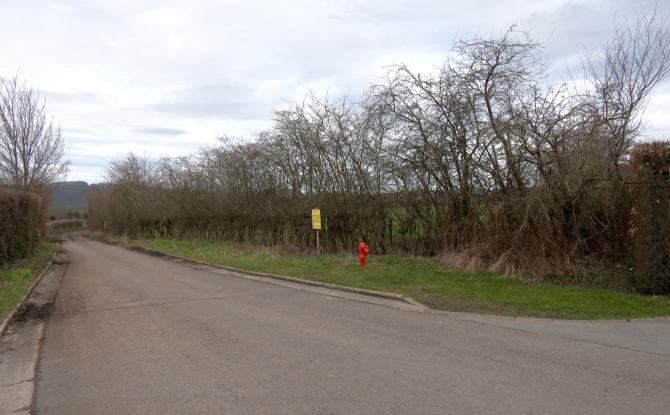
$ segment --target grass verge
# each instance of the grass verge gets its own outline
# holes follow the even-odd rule
[[[485,271],[461,271],[448,268],[433,259],[396,255],[370,256],[366,270],[361,269],[354,255],[329,255],[314,256],[300,255],[275,249],[217,241],[165,239],[133,240],[114,238],[100,234],[91,234],[93,238],[101,239],[129,247],[138,246],[210,263],[230,266],[246,270],[277,274],[361,288],[391,292],[406,295],[434,308],[452,311],[463,311],[507,315],[573,319],[620,319],[661,316],[670,316],[670,298],[644,296],[612,290],[589,288],[567,287],[548,282],[526,281],[498,275]]]
[[[22,300],[29,286],[49,262],[58,248],[58,243],[43,241],[31,256],[27,258],[8,265],[4,268],[0,268],[0,321]]]

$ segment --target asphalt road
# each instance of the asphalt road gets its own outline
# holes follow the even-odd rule
[[[404,309],[398,304],[324,292],[314,292],[240,278],[227,272],[204,270],[84,239],[65,243],[72,259],[58,294],[55,310],[47,324],[37,374],[35,409],[38,414],[519,414],[665,414],[670,406],[670,357],[655,345],[648,351],[591,342],[586,335],[579,338],[538,330],[510,327],[448,315]]]

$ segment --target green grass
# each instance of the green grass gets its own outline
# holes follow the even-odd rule
[[[52,242],[42,242],[31,256],[25,259],[9,265],[8,267],[0,268],[0,320],[2,320],[22,299],[31,283],[44,268],[52,257],[59,244]]]
[[[466,272],[450,269],[431,259],[397,255],[370,256],[366,270],[361,269],[354,255],[323,255],[319,257],[294,254],[274,249],[215,241],[204,241],[165,239],[141,240],[116,239],[114,242],[127,246],[140,246],[197,260],[249,270],[277,274],[368,289],[392,292],[409,296],[434,308],[453,311],[465,311],[496,314],[575,319],[619,319],[639,317],[670,316],[670,299],[666,297],[650,297],[604,289],[569,287],[547,282],[525,281],[498,275],[485,271]]]

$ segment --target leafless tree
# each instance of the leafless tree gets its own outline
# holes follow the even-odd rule
[[[626,225],[631,208],[630,193],[622,184],[629,169],[626,157],[639,136],[644,108],[653,89],[670,74],[670,38],[667,27],[654,12],[617,29],[613,40],[589,58],[579,79],[586,79],[586,89],[564,84],[552,85],[547,79],[548,68],[540,58],[542,46],[514,27],[499,36],[458,42],[450,59],[434,73],[418,74],[405,65],[392,66],[385,82],[366,90],[361,101],[310,94],[302,101],[275,113],[273,127],[250,140],[222,139],[219,144],[188,157],[165,159],[156,165],[133,156],[111,165],[107,195],[98,195],[98,209],[119,232],[157,232],[168,235],[224,238],[307,247],[311,236],[306,220],[310,207],[321,207],[324,220],[324,242],[329,249],[347,249],[363,237],[382,250],[397,249],[419,254],[435,254],[448,250],[478,255],[484,263],[504,263],[537,273],[552,272],[580,257],[624,257],[627,253]]]
[[[0,78],[0,183],[20,189],[39,189],[63,176],[68,170],[69,162],[64,159],[64,144],[60,127],[56,125],[48,118],[44,101],[36,90],[30,88],[15,78],[9,80]]]
[[[635,18],[616,26],[613,40],[601,48],[600,52],[587,57],[585,65],[589,90],[588,103],[592,112],[594,132],[604,139],[604,149],[613,163],[610,167],[610,171],[630,149],[639,136],[642,123],[641,117],[650,96],[657,85],[666,79],[670,73],[670,23],[654,10],[638,14]]]

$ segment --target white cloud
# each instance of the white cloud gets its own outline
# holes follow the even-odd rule
[[[62,124],[73,165],[69,179],[100,180],[107,162],[132,150],[157,155],[182,155],[214,142],[219,135],[243,136],[269,127],[273,110],[302,96],[308,88],[333,94],[356,94],[382,77],[387,65],[403,62],[422,72],[440,65],[458,37],[497,35],[513,23],[530,30],[547,44],[546,57],[559,73],[579,62],[581,51],[594,48],[608,38],[614,21],[633,12],[642,3],[623,0],[500,0],[472,0],[465,2],[426,0],[372,0],[348,1],[328,0],[248,1],[118,0],[0,0],[0,9],[5,18],[0,26],[1,76],[19,76],[45,93],[50,113]],[[653,134],[670,135],[664,115],[670,108],[666,94],[652,99],[648,114]]]

